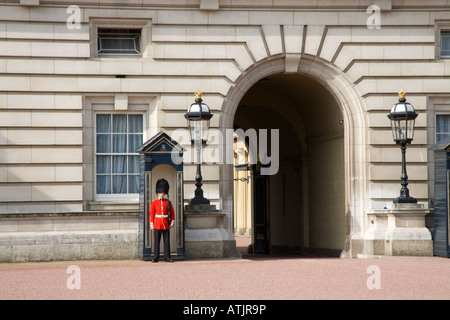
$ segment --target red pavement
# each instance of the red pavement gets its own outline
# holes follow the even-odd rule
[[[115,261],[75,261],[8,264],[0,264],[0,299],[49,299],[162,299],[255,300],[347,299],[368,299],[372,300],[399,299],[450,299],[450,259],[435,257],[391,257],[368,259],[309,258],[298,257],[282,258],[266,256],[260,256],[255,258],[245,259],[198,260],[153,263],[137,260]],[[67,280],[74,275],[66,272],[70,265],[77,265],[80,269],[79,277],[80,289],[68,289]]]

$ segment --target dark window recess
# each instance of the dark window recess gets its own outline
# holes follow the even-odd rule
[[[115,29],[99,28],[97,32],[98,40],[98,56],[141,56],[141,47],[140,43],[141,37],[141,29]]]
[[[440,52],[441,57],[448,58],[450,58],[450,31],[442,31],[441,34],[441,54]]]

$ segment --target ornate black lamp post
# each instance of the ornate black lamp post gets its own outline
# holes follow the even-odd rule
[[[206,143],[208,135],[209,125],[212,115],[208,106],[202,102],[201,94],[198,90],[195,94],[195,103],[191,104],[189,109],[185,116],[187,120],[191,138],[191,142],[195,147],[197,154],[197,165],[195,197],[190,200],[190,205],[206,204],[210,204],[209,200],[203,197],[203,191],[201,188],[202,184],[201,167],[201,153],[202,145]]]
[[[391,121],[392,132],[394,141],[401,146],[402,160],[401,185],[400,196],[393,203],[417,203],[417,199],[410,197],[408,188],[406,166],[405,156],[406,152],[406,145],[411,143],[414,134],[415,120],[418,115],[411,104],[406,102],[405,93],[402,89],[399,93],[399,102],[393,106],[388,116]]]

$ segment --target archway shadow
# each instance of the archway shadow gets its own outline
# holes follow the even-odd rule
[[[337,251],[333,250],[322,250],[318,251],[312,250],[312,251],[305,248],[293,248],[290,250],[278,250],[278,252],[274,252],[266,254],[253,253],[253,245],[250,237],[236,237],[236,249],[240,254],[242,259],[247,260],[259,261],[282,260],[309,259],[339,259],[340,255]]]

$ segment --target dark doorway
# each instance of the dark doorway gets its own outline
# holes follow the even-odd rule
[[[295,255],[312,254],[317,255],[338,256],[345,246],[344,177],[344,151],[342,115],[337,103],[325,87],[310,77],[298,74],[279,74],[262,79],[247,91],[240,103],[235,115],[234,128],[251,129],[279,129],[279,169],[276,174],[266,176],[260,175],[260,163],[253,167],[255,172],[251,175],[253,185],[252,216],[252,248],[255,253]]]

